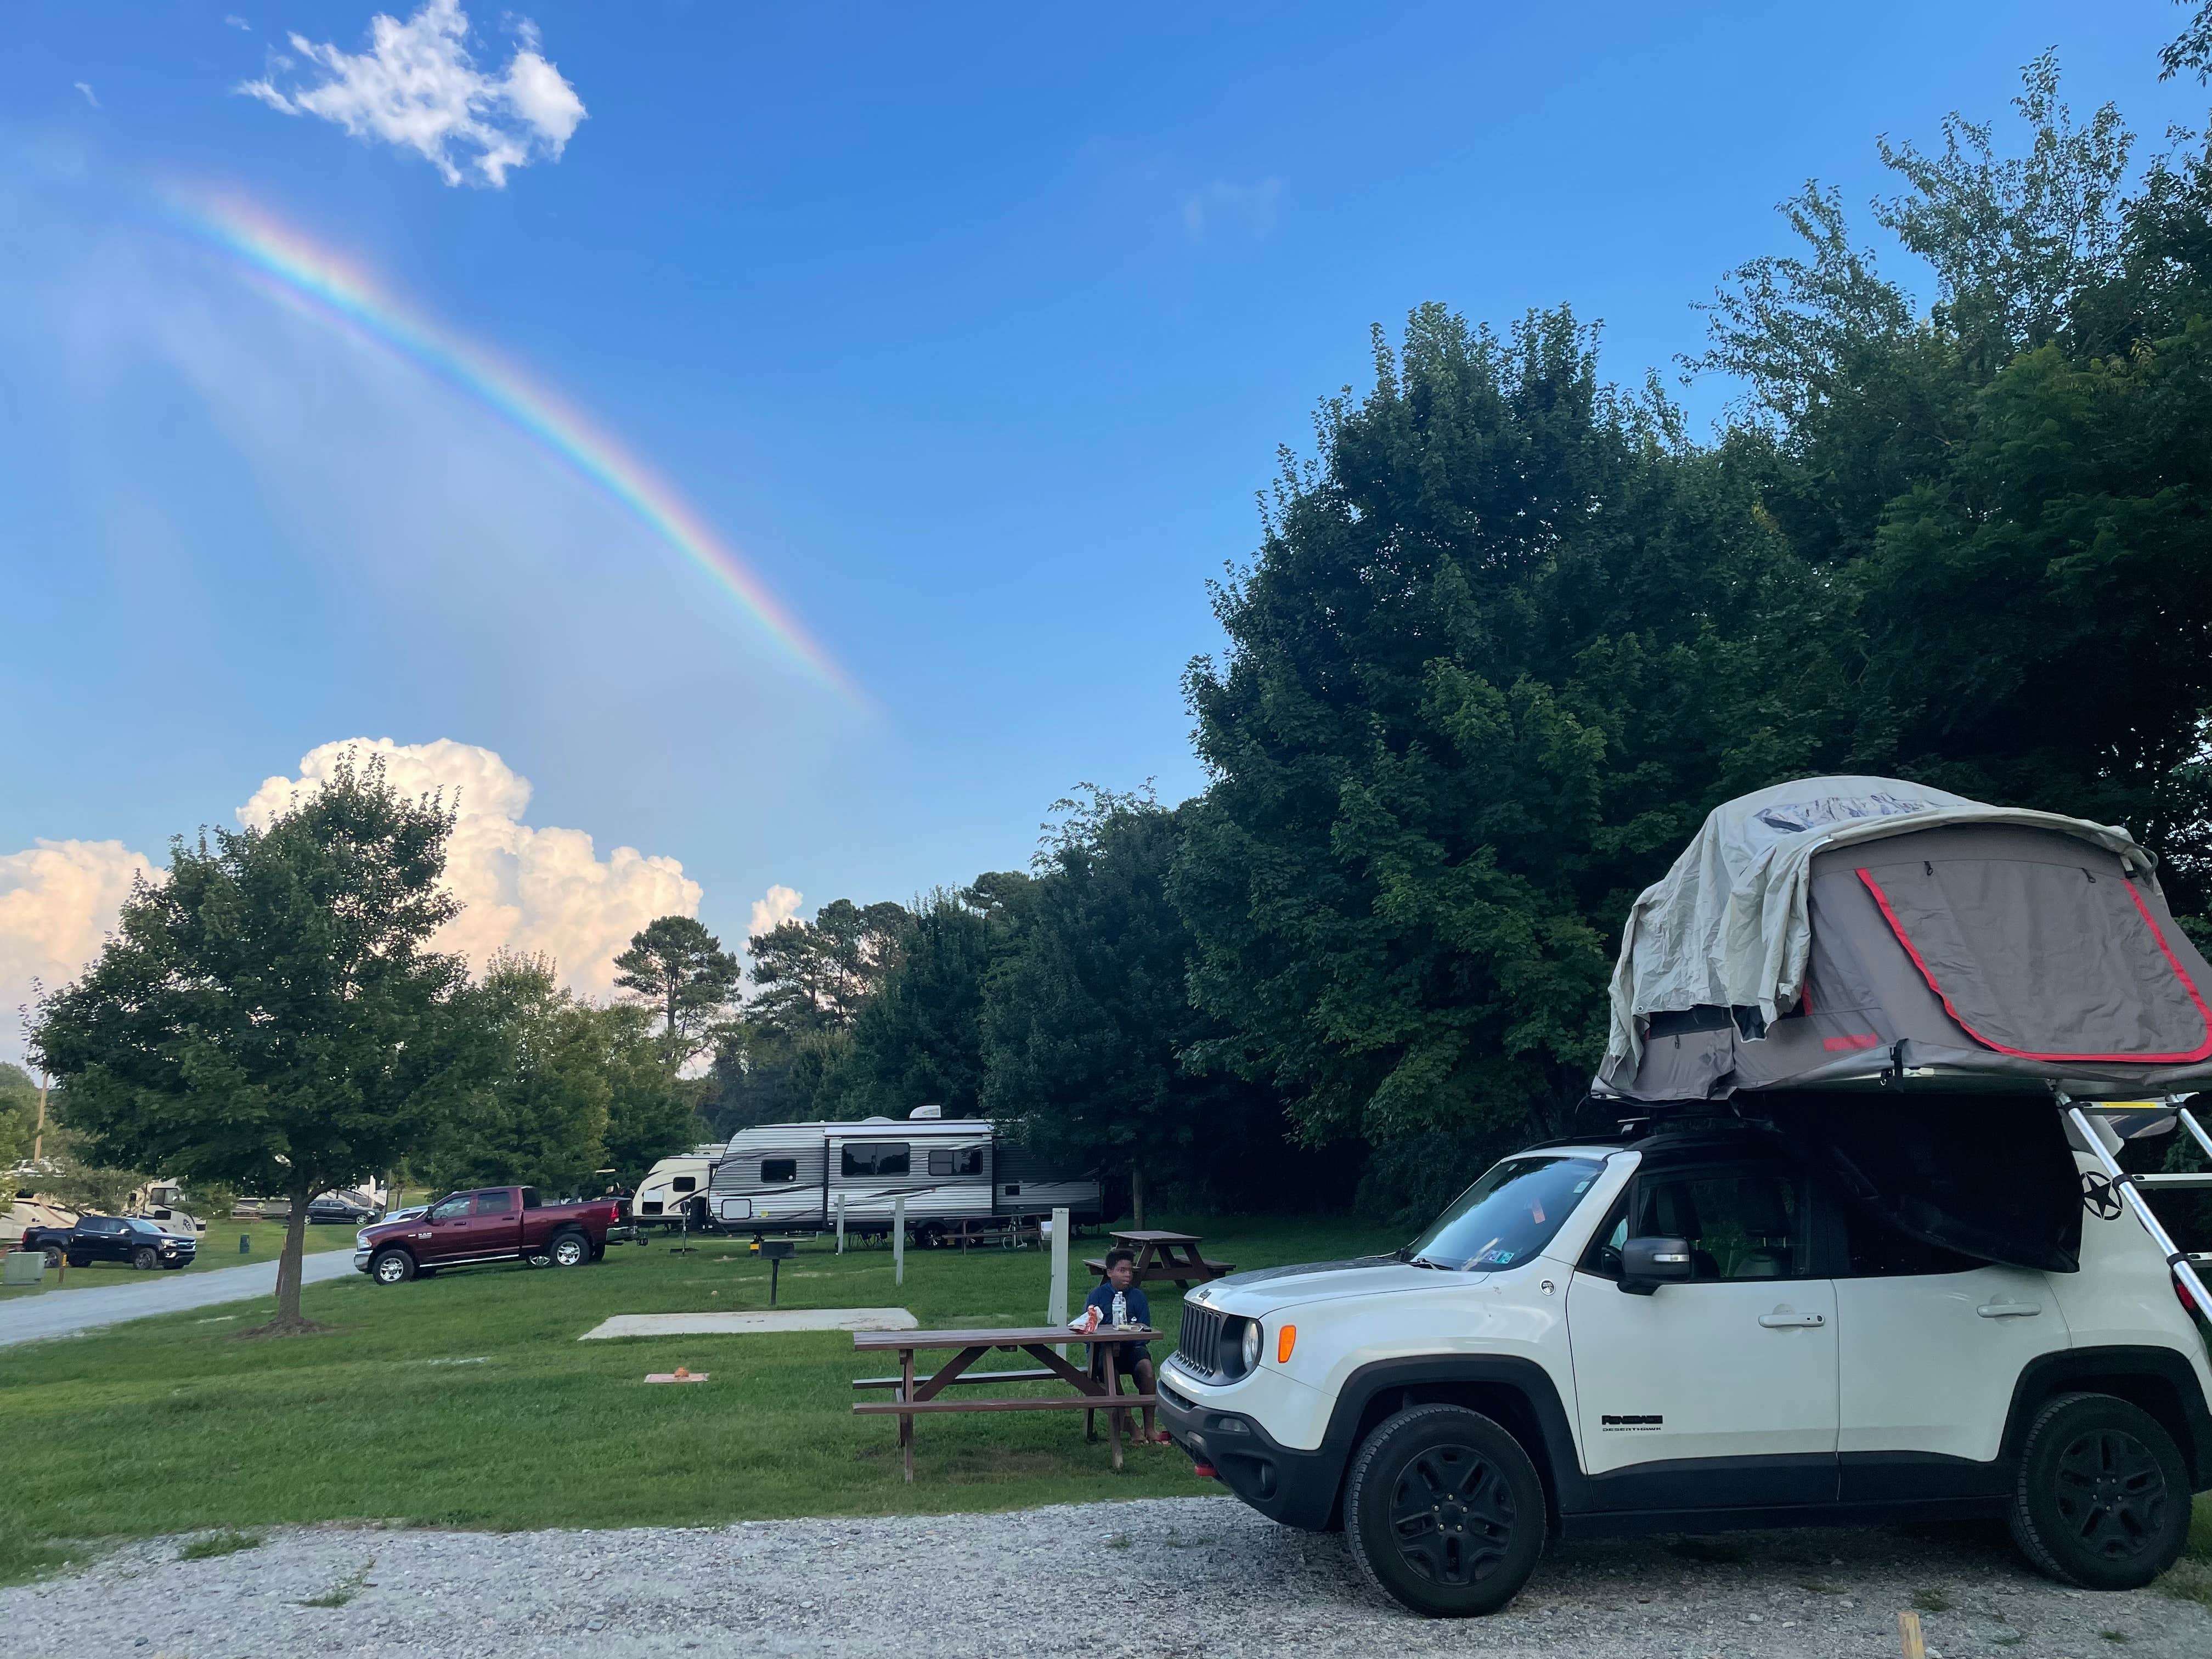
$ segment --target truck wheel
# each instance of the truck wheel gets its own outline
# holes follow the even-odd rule
[[[413,1259],[404,1249],[391,1249],[378,1253],[370,1262],[370,1277],[379,1285],[392,1285],[409,1281],[416,1278],[417,1270]]]
[[[48,1243],[43,1249],[43,1257],[46,1268],[52,1270],[59,1270],[64,1264],[64,1255],[60,1247]]]
[[[71,1255],[67,1257],[67,1265],[71,1267],[82,1269],[92,1264],[90,1256]]]
[[[150,1271],[159,1267],[160,1259],[158,1253],[153,1247],[141,1246],[133,1250],[131,1260],[134,1270]]]
[[[1461,1407],[1437,1404],[1413,1407],[1386,1420],[1370,1435],[1353,1459],[1344,1497],[1345,1530],[1357,1563],[1377,1587],[1407,1607],[1425,1616],[1462,1617],[1492,1613],[1511,1600],[1532,1574],[1545,1547],[1547,1522],[1545,1493],[1536,1469],[1517,1440],[1492,1419]]]
[[[582,1264],[589,1259],[589,1241],[582,1233],[565,1232],[556,1237],[550,1243],[550,1253],[553,1265],[557,1267],[571,1267]]]
[[[2151,1415],[2128,1401],[2107,1395],[2081,1393],[2059,1395],[2039,1408],[2022,1443],[2009,1522],[2014,1541],[2032,1564],[2053,1579],[2087,1589],[2119,1591],[2145,1586],[2175,1563],[2190,1526],[2191,1500],[2188,1471],[2172,1437]]]

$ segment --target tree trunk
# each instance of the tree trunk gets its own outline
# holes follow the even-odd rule
[[[307,1206],[314,1194],[314,1187],[306,1174],[301,1173],[291,1182],[289,1218],[279,1261],[276,1281],[277,1310],[271,1322],[241,1334],[251,1336],[270,1336],[309,1334],[330,1328],[302,1316],[301,1310],[305,1240],[307,1224]]]
[[[1131,1198],[1133,1226],[1140,1231],[1146,1227],[1146,1216],[1144,1181],[1140,1167],[1133,1163],[1130,1165]]]

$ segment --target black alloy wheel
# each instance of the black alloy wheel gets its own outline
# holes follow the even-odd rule
[[[2171,1435],[2142,1407],[2109,1395],[2075,1394],[2057,1397],[2041,1408],[2023,1442],[2011,1522],[2012,1534],[2024,1554],[2048,1576],[2089,1589],[2127,1589],[2148,1584],[2173,1564],[2185,1540],[2191,1516],[2188,1473]]]
[[[43,1258],[46,1267],[52,1270],[59,1270],[64,1264],[64,1253],[59,1246],[47,1243],[43,1249]]]
[[[1494,1420],[1464,1407],[1439,1404],[1413,1407],[1384,1421],[1360,1448],[1346,1480],[1344,1526],[1357,1562],[1378,1587],[1414,1612],[1431,1616],[1468,1616],[1492,1612],[1511,1600],[1533,1572],[1545,1545],[1547,1520],[1541,1480],[1526,1452],[1510,1433]]]
[[[155,1269],[160,1264],[159,1254],[153,1246],[140,1246],[134,1249],[131,1255],[131,1265],[136,1270],[149,1271]]]

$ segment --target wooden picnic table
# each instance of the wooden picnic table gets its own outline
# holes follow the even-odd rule
[[[1138,1285],[1173,1280],[1182,1290],[1188,1290],[1194,1279],[1203,1283],[1234,1273],[1234,1264],[1206,1261],[1200,1253],[1200,1236],[1155,1230],[1115,1231],[1109,1236],[1117,1243],[1136,1251],[1133,1282]],[[1106,1267],[1103,1258],[1085,1260],[1085,1265],[1103,1278]]]
[[[1039,1328],[860,1332],[854,1334],[855,1352],[896,1351],[901,1370],[897,1376],[856,1379],[854,1389],[891,1388],[892,1401],[856,1403],[854,1414],[897,1414],[905,1480],[914,1480],[913,1418],[921,1413],[1070,1409],[1107,1410],[1113,1468],[1122,1468],[1121,1411],[1157,1407],[1154,1393],[1119,1394],[1116,1361],[1121,1347],[1161,1339],[1163,1333],[1149,1328],[1103,1328],[1081,1335],[1061,1325]],[[1056,1381],[1071,1383],[1077,1393],[1064,1396],[948,1400],[937,1397],[947,1388],[994,1382]],[[1081,1342],[1103,1350],[1101,1377],[1094,1377],[1054,1351],[1056,1345]],[[1021,1351],[1036,1363],[1030,1369],[975,1373],[969,1368],[994,1350]],[[926,1349],[958,1351],[929,1376],[915,1376],[915,1354]]]

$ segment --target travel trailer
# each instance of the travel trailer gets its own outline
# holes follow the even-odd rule
[[[630,1216],[638,1225],[659,1224],[672,1230],[681,1225],[688,1209],[693,1227],[707,1220],[706,1195],[714,1169],[726,1150],[720,1144],[696,1146],[688,1153],[659,1159],[641,1179],[630,1201]]]
[[[944,1119],[939,1107],[924,1106],[902,1121],[879,1116],[862,1120],[757,1126],[734,1135],[713,1172],[706,1208],[725,1231],[815,1232],[835,1230],[842,1205],[847,1231],[869,1236],[889,1232],[896,1200],[904,1198],[906,1226],[918,1244],[936,1243],[953,1232],[1012,1226],[1066,1206],[1077,1222],[1102,1219],[1105,1196],[1097,1174],[1053,1164],[1000,1139],[990,1121]]]

